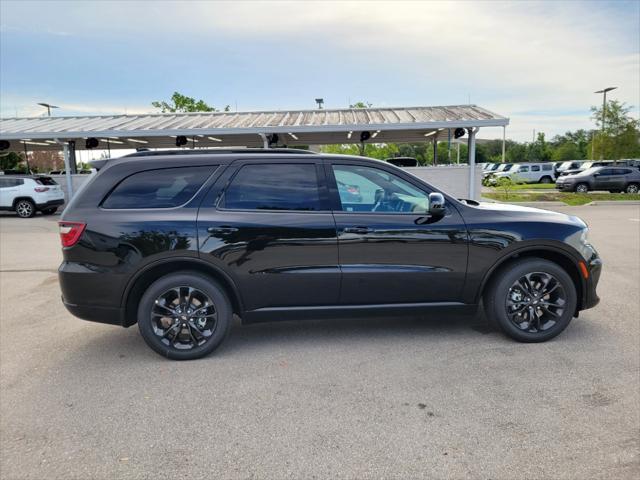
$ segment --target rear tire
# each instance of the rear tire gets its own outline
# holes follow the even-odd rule
[[[586,183],[580,183],[576,185],[575,190],[576,193],[587,193],[589,190],[589,185]]]
[[[494,320],[505,334],[515,340],[529,343],[546,341],[560,334],[570,324],[577,306],[577,295],[575,285],[567,272],[555,263],[543,259],[529,258],[510,263],[508,267],[499,271],[486,292],[484,302],[487,316],[490,320]]]
[[[549,184],[553,182],[552,178],[549,176],[545,176],[540,179],[539,183],[545,184]]]
[[[137,314],[139,330],[147,345],[162,356],[177,360],[189,360],[203,357],[214,351],[226,338],[232,324],[233,313],[231,304],[225,291],[215,280],[196,272],[184,271],[162,277],[149,286],[140,300]]]
[[[628,185],[625,190],[627,194],[638,194],[640,190],[640,185],[636,183],[632,183]]]
[[[15,203],[15,210],[18,216],[22,218],[30,218],[34,216],[36,211],[34,203],[30,200],[26,199],[22,199]]]

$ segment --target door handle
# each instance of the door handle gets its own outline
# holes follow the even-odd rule
[[[355,226],[357,227],[345,227],[343,230],[344,233],[362,234],[366,234],[371,232],[371,230],[367,227],[359,226]]]
[[[220,227],[211,227],[207,228],[207,232],[210,234],[215,235],[215,234],[222,235],[226,235],[234,233],[238,231],[238,228],[227,226],[222,226]]]

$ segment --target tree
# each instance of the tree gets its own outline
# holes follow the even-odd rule
[[[11,152],[0,155],[0,170],[5,171],[3,170],[8,170],[15,169],[19,163],[23,162],[23,157],[19,154],[15,152]]]
[[[171,98],[171,104],[164,101],[156,101],[152,102],[152,106],[161,110],[162,113],[172,113],[179,112],[177,113],[200,112],[214,112],[219,111],[214,107],[209,105],[202,100],[196,100],[192,97],[185,96],[176,91],[173,94]],[[224,109],[224,111],[230,111],[230,107],[228,104]]]
[[[631,108],[624,103],[613,100],[609,100],[606,105],[605,120],[604,131],[602,128],[603,114],[602,107],[591,107],[592,117],[599,130],[593,137],[590,147],[593,149],[595,158],[610,159],[632,158],[640,155],[640,122],[629,115]]]
[[[33,151],[29,156],[29,165],[32,171],[40,173],[47,173],[53,170],[59,170],[64,168],[64,161],[59,151]]]
[[[352,104],[351,105],[350,103],[349,108],[356,109],[362,109],[371,108],[372,106],[372,104],[368,102],[359,101]]]
[[[580,151],[579,147],[574,142],[566,141],[555,148],[552,152],[551,158],[553,161],[557,161],[578,160],[583,158]]]

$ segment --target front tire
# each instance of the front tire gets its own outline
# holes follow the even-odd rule
[[[586,183],[578,183],[580,184],[576,185],[575,190],[576,193],[588,193],[589,189],[589,185]]]
[[[636,183],[632,183],[627,186],[625,190],[627,194],[638,194],[640,190],[640,185]]]
[[[211,353],[224,341],[231,327],[233,314],[232,307],[224,288],[211,278],[196,272],[185,271],[167,275],[159,279],[149,286],[141,298],[138,308],[138,324],[140,332],[148,346],[161,355],[174,360],[189,360],[203,357]]]
[[[30,218],[34,216],[36,211],[34,203],[30,200],[26,199],[23,199],[18,201],[15,205],[15,210],[18,216],[22,218]]]
[[[531,258],[510,263],[508,269],[501,270],[490,286],[485,296],[485,305],[487,316],[495,321],[506,335],[518,341],[531,343],[547,341],[561,333],[570,324],[577,306],[577,295],[575,285],[567,272],[555,263],[543,259]]]
[[[545,184],[549,184],[553,181],[551,177],[547,176],[545,176],[540,179],[539,183]]]

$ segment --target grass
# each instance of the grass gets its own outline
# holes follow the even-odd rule
[[[484,197],[504,202],[525,202],[548,201],[560,201],[570,205],[583,205],[595,201],[603,201],[601,200],[614,201],[631,200],[640,201],[640,194],[602,193],[590,193],[584,194],[560,192],[555,191],[551,192],[519,193],[517,192],[506,195],[502,192],[483,193]]]
[[[555,189],[555,183],[544,184],[538,183],[533,184],[521,184],[513,185],[513,190],[551,190]]]

